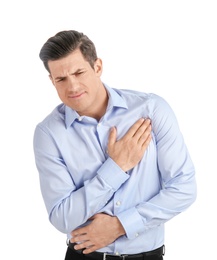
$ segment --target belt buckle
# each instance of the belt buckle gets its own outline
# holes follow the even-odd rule
[[[127,254],[121,255],[115,255],[111,254],[103,253],[103,260],[106,260],[107,255],[108,256],[115,257],[119,257],[119,259],[124,260],[125,260],[125,257],[129,256]]]

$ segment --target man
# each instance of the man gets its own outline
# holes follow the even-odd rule
[[[36,127],[34,135],[34,150],[36,163],[39,173],[41,190],[48,214],[50,222],[60,231],[67,234],[68,246],[65,259],[145,259],[156,260],[163,259],[164,249],[164,224],[169,220],[187,208],[195,201],[196,193],[195,170],[182,136],[175,116],[172,110],[165,100],[157,95],[130,90],[124,90],[111,88],[101,81],[102,67],[102,61],[97,56],[94,44],[87,36],[76,31],[70,30],[60,32],[47,40],[40,52],[40,57],[62,102],[40,123]]]

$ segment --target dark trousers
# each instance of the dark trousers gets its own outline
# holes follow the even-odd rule
[[[92,258],[88,257],[88,255],[83,255],[85,254],[78,253],[74,250],[72,250],[72,249],[68,247],[67,250],[65,257],[65,260],[95,260]],[[153,255],[154,256],[149,256],[144,258],[144,260],[163,260],[163,256],[159,256]],[[112,257],[107,256],[106,260],[112,260]],[[130,260],[138,260],[138,258],[132,259],[134,258],[130,258]],[[124,259],[120,257],[120,260],[124,260]]]

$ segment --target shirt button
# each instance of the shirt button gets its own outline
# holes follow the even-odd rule
[[[137,233],[136,232],[135,237],[138,237],[139,235],[139,233]]]
[[[79,116],[78,121],[82,121],[82,119],[84,118],[80,117]]]
[[[98,123],[97,126],[100,127],[101,125],[101,123]]]
[[[115,255],[119,255],[119,252],[116,252]]]
[[[116,203],[116,206],[120,206],[121,204],[120,200],[119,202],[118,200]]]

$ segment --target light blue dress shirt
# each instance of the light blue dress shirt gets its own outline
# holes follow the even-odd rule
[[[89,218],[100,211],[118,217],[127,234],[119,238],[113,243],[99,250],[103,252],[125,254],[132,254],[155,249],[164,244],[164,224],[169,220],[190,206],[196,200],[196,193],[195,170],[181,133],[175,116],[171,108],[163,98],[155,94],[142,93],[137,91],[115,89],[105,86],[109,95],[107,111],[100,121],[86,116],[80,116],[73,110],[61,103],[40,123],[36,127],[34,135],[34,150],[36,163],[39,174],[41,191],[51,223],[60,231],[67,234],[70,239],[70,232],[88,222]],[[142,117],[151,119],[152,125],[152,140],[139,164],[126,174],[106,153],[109,131],[112,126],[117,127],[118,138],[122,137],[137,120]]]

